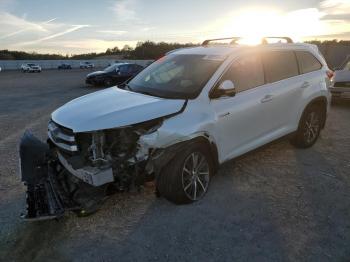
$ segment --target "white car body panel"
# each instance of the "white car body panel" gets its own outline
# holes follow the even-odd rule
[[[293,77],[276,82],[267,84],[236,94],[236,96],[210,100],[208,94],[227,67],[240,55],[249,54],[250,50],[239,50],[239,48],[231,48],[231,54],[208,82],[197,99],[190,101],[182,114],[166,120],[157,132],[143,137],[141,142],[149,147],[165,148],[173,144],[191,139],[197,136],[205,136],[217,145],[219,164],[248,152],[297,130],[300,118],[306,106],[314,99],[318,97],[326,97],[330,104],[329,81],[326,77],[327,68],[324,59],[318,55],[317,48],[307,48],[303,45],[293,45],[292,50],[305,50],[314,54],[324,65],[323,69],[310,73]],[[204,54],[228,56],[228,52],[220,52],[221,48],[209,48],[212,50]],[[276,44],[265,48],[269,50],[291,49],[284,45]],[[192,54],[193,49],[189,48],[178,52]],[[262,104],[263,99],[271,94],[272,100]],[[196,52],[200,54],[208,48],[195,48]],[[303,86],[307,81],[307,87]]]
[[[112,87],[104,90],[89,94],[71,101],[58,109],[52,113],[52,119],[60,125],[72,129],[75,133],[117,128],[143,122],[176,113],[180,111],[184,105],[185,100],[176,100],[164,99],[141,94],[122,90],[116,87]]]
[[[270,44],[259,48],[263,50],[305,50],[314,54],[324,64],[322,69],[308,74],[300,75],[254,88],[237,94],[233,97],[224,97],[217,99],[209,99],[209,93],[229,65],[239,56],[249,54],[255,48],[238,46],[226,47],[200,47],[183,49],[170,54],[204,54],[224,61],[204,87],[202,91],[196,99],[189,100],[183,112],[170,118],[165,119],[161,127],[153,133],[141,136],[139,143],[145,147],[144,152],[149,148],[165,148],[171,145],[197,137],[204,136],[216,145],[218,150],[218,160],[220,164],[297,130],[300,118],[305,108],[314,98],[321,97],[329,98],[329,82],[326,78],[326,72],[328,68],[324,60],[318,53],[317,48],[303,44]],[[121,127],[150,120],[178,112],[183,108],[185,101],[158,98],[121,90],[115,87],[76,99],[57,110],[52,115],[52,119],[60,125],[70,128],[75,132],[86,132]]]

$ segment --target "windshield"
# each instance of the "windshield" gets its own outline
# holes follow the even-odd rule
[[[111,72],[115,71],[118,66],[119,65],[112,65],[108,67],[103,70],[103,71],[107,72]]]
[[[160,97],[178,99],[193,99],[198,96],[204,86],[223,61],[223,57],[202,55],[171,55],[163,58],[150,65],[129,82],[128,86],[133,91]]]

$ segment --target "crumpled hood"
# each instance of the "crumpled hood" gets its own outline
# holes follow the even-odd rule
[[[98,71],[91,73],[87,75],[87,78],[97,76],[104,75],[107,73],[104,71]]]
[[[343,82],[350,81],[350,71],[348,70],[337,70],[336,72],[335,70],[334,82]]]
[[[73,100],[62,106],[52,113],[52,120],[60,125],[71,129],[76,133],[108,129],[121,127],[139,123],[173,114],[179,112],[185,104],[185,100],[164,99],[123,90],[116,87],[112,87],[104,90],[89,94]]]

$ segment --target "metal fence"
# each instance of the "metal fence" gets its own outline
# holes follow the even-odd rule
[[[101,68],[109,66],[111,64],[121,62],[129,62],[138,64],[144,66],[146,66],[152,62],[152,60],[116,60],[100,59],[97,59],[93,60],[0,60],[0,67],[4,70],[19,70],[21,69],[21,65],[27,63],[31,63],[40,65],[43,69],[57,69],[59,65],[63,63],[68,64],[72,66],[72,68],[79,68],[81,62],[85,62],[87,61],[93,63],[95,67],[101,67]]]

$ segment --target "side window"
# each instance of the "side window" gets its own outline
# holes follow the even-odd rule
[[[120,72],[124,74],[128,74],[130,71],[130,69],[131,67],[127,65],[123,65],[119,67]]]
[[[135,64],[134,66],[133,64],[133,72],[139,72],[140,70],[140,66]]]
[[[222,81],[231,80],[234,84],[237,92],[241,92],[264,84],[264,73],[262,63],[260,57],[257,55],[250,55],[252,56],[243,57],[234,62],[231,66],[226,72],[222,78]]]
[[[311,72],[316,71],[322,68],[322,64],[309,52],[305,51],[296,51],[296,55],[298,60],[300,70],[302,74],[305,74]]]
[[[263,53],[263,60],[266,76],[267,83],[271,83],[299,75],[297,61],[295,55],[293,51],[271,51]]]

